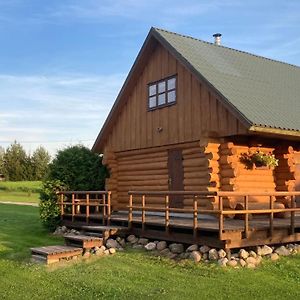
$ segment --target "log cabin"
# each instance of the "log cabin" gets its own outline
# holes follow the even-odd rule
[[[273,236],[273,217],[285,217],[282,209],[295,206],[297,193],[300,189],[300,67],[220,45],[220,35],[216,34],[216,41],[213,43],[152,27],[92,148],[95,153],[103,153],[103,163],[109,168],[110,176],[106,181],[106,190],[111,192],[111,212],[130,211],[134,208],[132,201],[138,205],[142,205],[142,221],[145,216],[145,203],[158,213],[163,206],[165,210],[165,224],[168,235],[169,213],[194,212],[194,238],[197,227],[197,212],[227,210],[231,212],[242,209],[247,210],[244,215],[233,215],[238,219],[242,217],[246,234],[237,238],[238,242],[234,243],[233,232],[230,237],[231,242],[224,247],[232,247],[256,244],[255,239],[268,239],[268,234],[258,236],[249,241],[249,228],[250,212],[259,209],[270,215],[270,226],[273,239],[267,241],[275,243],[282,240],[282,232],[278,232],[277,238]],[[258,152],[276,162],[272,167],[246,164],[244,159]],[[291,213],[293,237],[284,241],[300,240],[299,233],[295,234],[295,208]],[[219,239],[229,241],[223,228],[223,220],[219,219]],[[293,201],[286,197],[289,193],[293,193]],[[228,213],[228,219],[234,216]],[[278,209],[271,212],[267,209]],[[143,235],[147,236],[143,227]],[[205,241],[212,244],[210,240]]]

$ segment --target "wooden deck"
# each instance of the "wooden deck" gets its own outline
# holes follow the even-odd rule
[[[234,210],[223,210],[222,203],[223,197],[234,196],[234,192],[218,193],[219,201],[219,209],[206,211],[197,207],[198,195],[203,196],[204,192],[178,192],[194,196],[194,203],[193,208],[188,209],[180,208],[170,208],[168,205],[168,197],[171,192],[160,192],[159,195],[163,194],[166,198],[166,205],[158,208],[148,207],[145,204],[145,197],[151,192],[136,192],[143,197],[142,205],[137,205],[133,203],[133,196],[134,192],[131,191],[127,210],[117,211],[109,210],[110,216],[103,215],[103,211],[99,211],[87,214],[86,210],[82,213],[79,209],[76,213],[73,208],[72,213],[66,213],[62,214],[62,220],[66,223],[76,224],[99,225],[108,223],[114,226],[125,226],[129,232],[137,235],[159,240],[160,239],[191,244],[192,243],[204,244],[215,247],[232,248],[261,245],[262,244],[273,244],[286,243],[300,241],[300,208],[296,207],[295,196],[300,196],[299,192],[290,193],[286,192],[277,192],[270,194],[270,208],[266,209],[255,209],[249,210],[247,201],[251,193],[244,195],[245,199],[245,209],[236,211]],[[274,209],[273,204],[274,197],[290,197],[290,207],[282,209]],[[277,218],[275,214],[284,214],[286,218]],[[64,207],[64,202],[59,204]],[[237,219],[231,216],[236,215]],[[211,193],[206,194],[211,197]],[[74,205],[79,205],[77,201]],[[85,208],[86,202],[83,203]]]

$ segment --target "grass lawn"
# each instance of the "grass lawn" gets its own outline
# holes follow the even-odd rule
[[[2,181],[4,182],[0,182],[0,202],[2,201],[19,202],[29,202],[38,203],[39,201],[39,191],[41,188],[42,183],[39,181],[20,181],[16,182],[6,181]]]
[[[95,258],[47,267],[42,265],[37,265],[29,263],[29,247],[58,243],[62,243],[62,239],[53,237],[46,232],[41,226],[38,219],[38,208],[30,207],[0,204],[0,283],[1,299],[144,299],[288,299],[300,299],[300,255],[280,259],[277,263],[266,262],[256,270],[244,269],[222,269],[213,265],[195,265],[191,263],[179,264],[144,253],[135,251],[121,252],[114,256]]]

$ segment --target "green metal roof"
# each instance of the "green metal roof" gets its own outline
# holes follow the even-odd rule
[[[202,41],[191,37],[185,36],[155,28],[153,33],[162,41],[175,50],[177,55],[191,66],[200,76],[205,78],[229,103],[235,109],[252,125],[256,126],[290,130],[300,131],[300,67],[229,48]]]

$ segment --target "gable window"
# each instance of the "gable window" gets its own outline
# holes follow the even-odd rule
[[[176,76],[172,76],[156,82],[148,84],[148,108],[151,110],[160,107],[170,105],[176,103]]]

